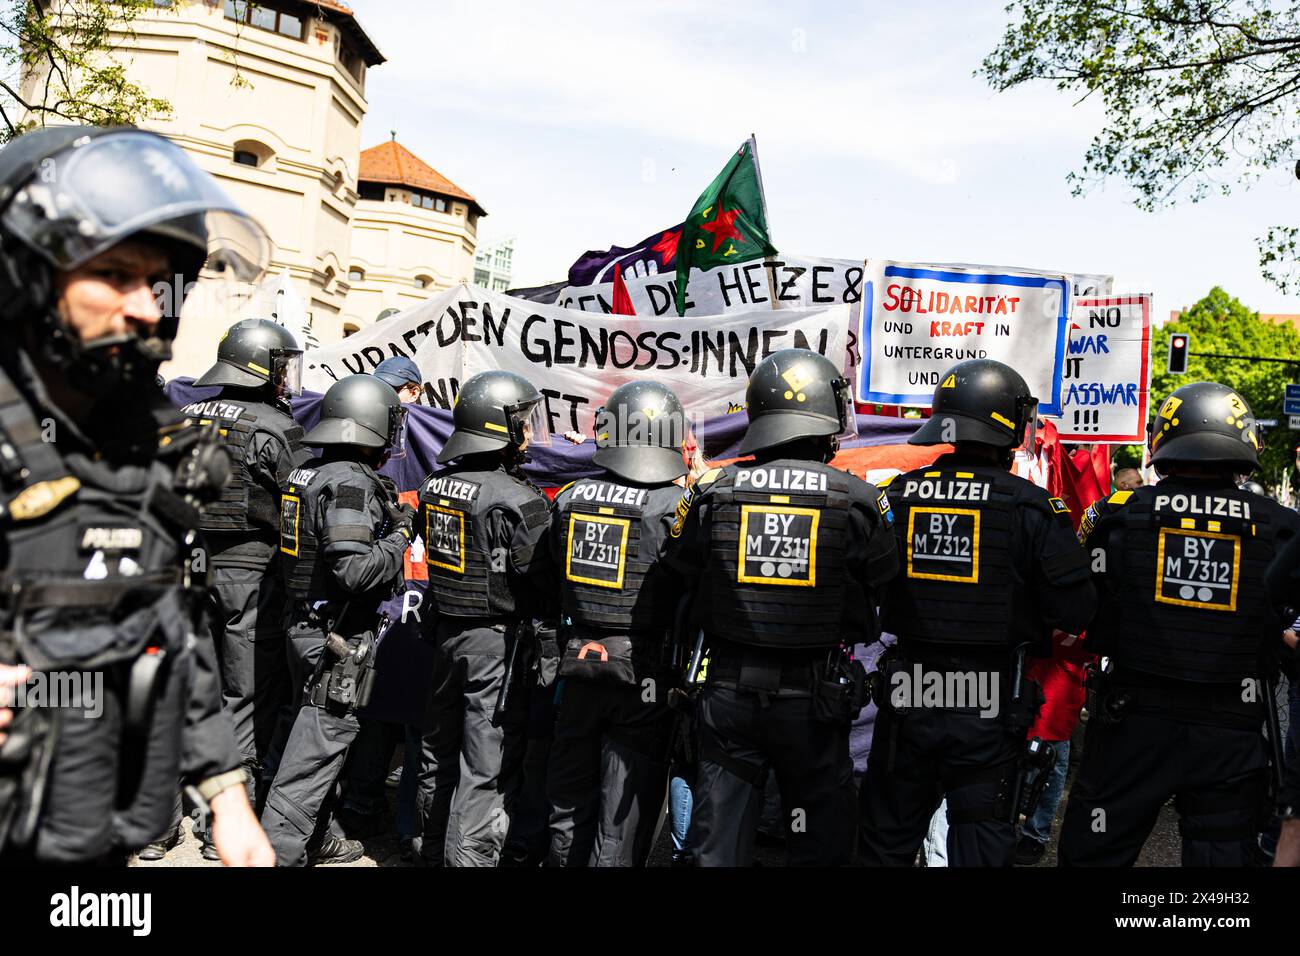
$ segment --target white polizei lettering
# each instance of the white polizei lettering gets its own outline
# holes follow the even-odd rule
[[[779,491],[826,491],[828,486],[826,474],[820,472],[790,469],[774,469],[752,468],[738,471],[736,477],[736,486],[748,484],[756,489]]]
[[[1178,513],[1189,513],[1250,519],[1251,512],[1249,503],[1236,499],[1178,493],[1173,495],[1157,494],[1154,501],[1155,510],[1168,510]]]

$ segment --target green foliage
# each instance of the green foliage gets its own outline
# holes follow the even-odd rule
[[[32,0],[0,0],[0,57],[7,69],[0,86],[0,143],[36,126],[65,122],[107,125],[135,123],[171,113],[169,103],[127,79],[125,66],[111,56],[119,44],[114,34],[132,35],[131,24],[142,13],[156,10],[153,0],[63,0],[53,3],[37,3]],[[33,78],[37,81],[24,88],[23,78]]]
[[[1266,484],[1275,485],[1288,471],[1297,434],[1289,431],[1282,411],[1284,384],[1300,381],[1300,334],[1293,325],[1267,322],[1217,285],[1206,296],[1153,336],[1151,396],[1152,412],[1175,388],[1197,381],[1216,381],[1234,388],[1246,399],[1257,418],[1280,420],[1278,427],[1264,430],[1266,445],[1261,458]],[[1179,332],[1191,335],[1188,371],[1183,375],[1169,375],[1166,360],[1169,335]],[[1257,356],[1295,359],[1295,365],[1237,359],[1207,358],[1194,353],[1205,352],[1236,356]]]
[[[1006,8],[1012,18],[998,46],[985,59],[979,71],[999,92],[1033,80],[1046,80],[1084,100],[1096,96],[1104,103],[1107,122],[1086,151],[1082,169],[1070,176],[1076,195],[1111,176],[1124,179],[1136,190],[1136,205],[1149,211],[1185,198],[1194,202],[1213,192],[1228,194],[1235,184],[1250,184],[1265,170],[1292,167],[1300,124],[1300,8],[1290,0],[1018,0]],[[1297,231],[1288,226],[1275,226],[1258,242],[1262,274],[1285,292],[1300,288],[1300,272],[1295,261]]]
[[[1122,468],[1131,468],[1140,469],[1143,463],[1144,451],[1144,445],[1116,445],[1111,447],[1111,457],[1112,471],[1117,471]],[[1152,403],[1156,401],[1153,396]]]

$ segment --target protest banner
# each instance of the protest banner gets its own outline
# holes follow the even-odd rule
[[[715,315],[756,308],[806,309],[838,304],[853,304],[860,301],[864,264],[862,259],[833,259],[779,255],[736,265],[728,265],[704,271],[692,270],[686,304],[686,316]],[[675,315],[676,278],[672,272],[635,276],[623,275],[637,315]],[[609,315],[613,310],[613,281],[589,286],[565,286],[555,299],[555,304],[565,308]]]
[[[1073,304],[1061,399],[1062,413],[1056,427],[1061,441],[1097,443],[1138,443],[1145,442],[1150,372],[1150,332],[1151,298],[1150,294],[1081,298]]]
[[[518,372],[534,383],[545,396],[552,430],[590,432],[594,414],[614,387],[649,376],[674,389],[692,418],[722,415],[742,407],[749,374],[760,360],[783,348],[800,347],[819,351],[846,368],[848,357],[850,306],[841,304],[814,309],[774,311],[762,308],[683,322],[677,317],[623,316],[616,318],[541,305],[464,284],[377,323],[331,347],[307,351],[304,360],[304,386],[322,392],[337,378],[370,371],[391,354],[414,358],[424,377],[424,403],[449,409],[461,382],[478,371],[500,368]]]
[[[1050,277],[1065,275],[1070,279],[1072,298],[1103,296],[1110,295],[1113,290],[1113,275],[1082,273],[1071,273],[1063,270],[997,266],[984,264],[960,263],[924,263],[926,267],[940,269],[956,269],[991,273],[1012,272],[1023,275],[1036,275]]]
[[[965,359],[990,358],[1011,366],[1023,376],[1044,414],[1058,415],[1069,317],[1070,283],[1066,275],[1044,276],[1014,271],[992,272],[954,268],[941,269],[900,262],[869,260],[861,310],[859,341],[861,349],[857,397],[863,402],[928,406],[944,371]]]

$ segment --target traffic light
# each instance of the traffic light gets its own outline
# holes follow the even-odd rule
[[[1187,369],[1190,345],[1190,336],[1185,333],[1175,333],[1170,336],[1168,355],[1168,373],[1173,374],[1185,374]]]

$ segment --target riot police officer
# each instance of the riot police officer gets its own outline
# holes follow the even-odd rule
[[[285,645],[287,605],[277,557],[280,486],[308,456],[302,445],[303,430],[293,418],[286,398],[300,393],[302,353],[290,331],[269,319],[245,319],[233,325],[219,342],[216,363],[193,384],[222,387],[215,397],[186,405],[183,411],[203,425],[216,421],[233,470],[219,500],[204,507],[201,524],[209,554],[209,586],[216,608],[216,645],[219,650],[224,705],[234,719],[236,739],[251,786],[260,794],[263,763],[281,710],[292,698]]]
[[[520,780],[525,737],[510,711],[527,710],[508,698],[524,699],[531,621],[547,600],[535,580],[541,570],[534,560],[547,528],[548,501],[520,470],[529,443],[545,436],[541,394],[523,377],[507,371],[487,371],[473,376],[461,386],[453,411],[455,429],[437,458],[442,467],[421,486],[419,534],[423,534],[430,593],[437,612],[432,635],[435,646],[432,694],[424,741],[420,788],[422,821],[421,860],[427,865],[490,866],[497,865]]]
[[[681,500],[670,536],[668,560],[696,585],[693,627],[702,628],[709,655],[707,682],[699,701],[699,758],[691,838],[700,865],[741,865],[750,862],[767,774],[775,770],[784,810],[791,814],[786,848],[793,864],[842,864],[852,860],[854,797],[848,739],[850,723],[865,702],[861,665],[848,660],[844,647],[876,638],[874,590],[895,574],[897,561],[884,495],[869,483],[829,466],[840,437],[856,425],[848,382],[828,359],[808,350],[787,349],[768,357],[755,368],[747,389],[749,425],[739,450],[756,458],[704,473]]]
[[[399,437],[404,412],[392,387],[370,375],[351,375],[333,384],[322,399],[320,420],[304,438],[305,444],[322,448],[321,456],[294,470],[281,487],[280,546],[287,591],[295,603],[290,639],[303,699],[268,793],[262,819],[281,866],[350,862],[360,857],[363,847],[330,828],[329,800],[358,727],[357,709],[367,705],[374,678],[373,660],[380,606],[402,584],[404,556],[411,539],[414,508],[398,503],[394,487],[375,472]]]
[[[1112,495],[1089,508],[1078,532],[1089,553],[1103,603],[1086,636],[1091,649],[1109,659],[1108,671],[1094,673],[1096,704],[1091,706],[1083,761],[1070,795],[1059,847],[1062,865],[1133,865],[1165,801],[1173,795],[1180,818],[1183,865],[1246,866],[1266,811],[1269,761],[1262,730],[1282,647],[1282,632],[1291,621],[1269,598],[1264,576],[1274,552],[1300,533],[1300,517],[1269,499],[1236,487],[1236,476],[1258,469],[1259,431],[1247,402],[1230,387],[1204,381],[1177,388],[1158,409],[1150,436],[1151,461],[1163,479],[1158,484]]]
[[[206,265],[251,282],[262,272],[270,248],[266,235],[182,150],[163,138],[137,129],[67,126],[29,132],[0,151],[0,431],[0,482],[3,486],[0,662],[18,661],[61,686],[77,685],[83,693],[19,709],[0,754],[0,861],[64,863],[118,862],[164,832],[182,778],[212,813],[215,846],[227,864],[268,864],[272,854],[248,803],[229,716],[223,712],[203,607],[195,504],[216,493],[228,470],[223,451],[192,429],[156,386],[157,366],[169,356],[182,300]]]
[[[1077,635],[1095,607],[1095,593],[1064,502],[1009,472],[1012,457],[1038,407],[1022,377],[1003,363],[978,358],[952,366],[934,392],[931,417],[908,441],[916,445],[954,444],[955,449],[928,466],[882,481],[893,513],[901,565],[898,578],[882,592],[882,628],[898,637],[896,648],[884,655],[875,686],[880,713],[875,724],[866,777],[860,792],[859,861],[864,864],[911,866],[934,812],[946,795],[950,865],[1012,866],[1027,731],[1042,699],[1038,685],[1024,678],[1024,655],[1048,655],[1053,627]]]
[[[549,531],[549,549],[558,571],[561,600],[561,635],[566,641],[559,666],[560,702],[547,776],[551,836],[550,865],[634,866],[644,864],[667,784],[667,761],[672,715],[667,706],[674,614],[683,590],[678,576],[662,559],[681,492],[675,481],[688,472],[681,447],[687,427],[683,408],[672,390],[656,382],[638,381],[615,388],[596,420],[597,449],[592,462],[604,470],[600,477],[578,480],[556,494]]]

